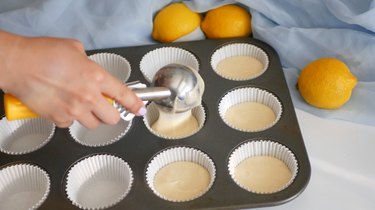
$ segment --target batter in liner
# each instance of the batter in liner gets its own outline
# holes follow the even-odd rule
[[[260,61],[253,57],[249,56],[232,56],[234,57],[229,57],[224,59],[218,63],[217,67],[217,71],[220,75],[231,78],[238,79],[246,79],[251,78],[258,75],[263,71],[264,66]]]
[[[234,172],[234,176],[237,181],[251,191],[267,193],[268,192],[274,192],[279,191],[282,187],[286,185],[292,177],[292,173],[284,162],[276,158],[269,156],[253,156],[255,157],[250,157],[244,160],[237,165]]]
[[[228,109],[224,115],[224,119],[231,125],[236,128],[241,129],[247,131],[252,131],[261,129],[273,123],[277,117],[271,108],[263,104],[255,102],[244,102],[234,105]]]
[[[163,196],[168,200],[179,201],[185,201],[190,200],[198,196],[207,190],[210,182],[210,176],[208,172],[205,168],[198,164],[192,162],[184,161],[177,161],[169,164],[160,169],[155,176],[154,181],[154,185],[156,190]]]
[[[190,135],[199,129],[198,121],[197,120],[193,115],[191,110],[189,110],[185,112],[180,113],[168,112],[164,111],[161,109],[159,109],[159,118],[152,124],[151,129],[152,129],[157,133],[165,136],[177,138]]]

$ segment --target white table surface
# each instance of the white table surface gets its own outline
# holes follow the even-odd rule
[[[297,198],[279,206],[260,208],[262,210],[315,210],[319,209],[340,210],[375,210],[375,127],[352,123],[345,121],[320,118],[309,113],[297,109],[296,112],[311,164],[311,178],[309,183],[304,191]]]

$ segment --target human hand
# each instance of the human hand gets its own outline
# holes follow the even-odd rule
[[[143,102],[128,88],[121,82],[112,76],[100,66],[88,58],[81,43],[75,40],[67,39],[42,37],[38,38],[30,38],[17,36],[3,61],[5,67],[0,72],[7,77],[0,82],[2,88],[16,97],[37,114],[52,121],[59,127],[68,127],[75,119],[88,128],[94,128],[98,126],[100,122],[111,124],[116,124],[120,119],[118,111],[102,96],[105,95],[115,100],[130,111],[138,115],[144,114],[145,110]]]

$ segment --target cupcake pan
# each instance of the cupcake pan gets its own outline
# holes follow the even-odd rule
[[[125,128],[117,134],[113,133],[108,138],[109,143],[99,143],[94,146],[86,145],[76,141],[67,129],[56,128],[51,139],[43,146],[31,152],[20,155],[0,151],[0,170],[14,164],[36,164],[48,173],[50,180],[50,191],[45,200],[38,209],[80,209],[70,201],[66,192],[67,177],[70,169],[86,158],[101,155],[108,155],[117,157],[128,163],[134,178],[129,192],[119,201],[108,208],[117,210],[124,209],[240,209],[280,205],[293,199],[303,192],[309,181],[311,172],[309,160],[291,99],[278,56],[272,47],[261,41],[251,38],[229,39],[205,40],[120,48],[116,48],[88,51],[87,54],[109,53],[119,55],[125,58],[132,67],[130,76],[127,81],[139,80],[145,84],[149,84],[148,80],[141,71],[140,63],[146,54],[158,49],[177,48],[190,53],[198,61],[199,71],[205,83],[205,90],[202,103],[205,117],[203,127],[196,133],[187,137],[173,140],[155,135],[146,126],[143,117],[137,117],[133,119],[129,128]],[[194,148],[204,153],[213,161],[215,168],[215,178],[209,190],[199,197],[189,201],[175,202],[165,200],[156,195],[147,184],[146,175],[147,168],[153,158],[162,152],[175,147],[185,147]],[[265,194],[251,192],[238,186],[232,178],[228,169],[228,165],[231,154],[244,143],[265,140],[284,146],[293,154],[298,165],[298,169],[293,181],[284,189],[276,192]],[[282,111],[279,118],[275,124],[265,130],[252,132],[244,132],[230,127],[222,119],[219,113],[219,104],[223,97],[233,90],[249,87],[261,89],[275,96],[281,104]],[[262,49],[267,55],[269,63],[267,69],[258,77],[244,81],[235,81],[221,77],[213,69],[211,65],[211,56],[219,49],[230,44],[250,44]],[[0,117],[5,112],[0,106]],[[4,99],[0,96],[0,103]],[[95,138],[95,134],[89,138]]]

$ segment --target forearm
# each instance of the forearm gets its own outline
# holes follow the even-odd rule
[[[9,61],[9,57],[13,56],[16,52],[18,49],[18,43],[22,38],[21,36],[3,31],[0,30],[0,89],[7,89],[7,83],[8,83],[7,79],[7,75],[10,73],[11,69]]]

